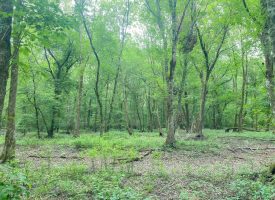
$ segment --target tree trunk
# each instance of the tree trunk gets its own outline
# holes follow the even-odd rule
[[[32,70],[31,68],[31,72],[33,87],[33,102],[35,113],[36,118],[36,122],[37,134],[38,138],[41,138],[40,132],[39,117],[39,111],[37,103],[36,94],[36,90],[35,75],[33,71]]]
[[[208,90],[207,92],[208,85],[209,75],[207,75],[206,79],[203,81],[202,82],[201,97],[200,110],[198,124],[198,131],[197,129],[198,135],[195,137],[199,138],[203,138],[204,136],[203,137],[203,132],[202,132],[204,127],[205,115],[205,111],[206,101]]]
[[[59,87],[60,87],[59,79],[58,77],[56,81],[55,79],[55,84],[54,97],[54,101],[55,101],[53,106],[52,107],[52,116],[50,129],[48,134],[48,138],[53,138],[54,136],[54,131],[58,129],[58,125],[59,126],[56,118],[58,117],[59,110],[59,106],[61,91]]]
[[[265,57],[266,73],[266,85],[270,102],[271,114],[271,125],[271,129],[275,130],[275,82],[274,77],[275,77],[274,73],[275,73],[274,67],[275,59],[275,0],[262,0],[262,4],[264,12],[267,12],[267,21],[264,27],[261,37],[261,41],[263,45],[264,53]]]
[[[148,130],[149,132],[153,132],[153,118],[151,102],[151,93],[149,88],[147,99],[148,117],[149,115],[148,126]]]
[[[90,97],[88,106],[87,121],[87,126],[89,130],[91,128],[90,124],[92,112],[91,103],[92,105],[92,97],[91,99]]]
[[[104,131],[107,132],[108,130],[109,123],[107,117],[108,100],[109,88],[110,77],[108,74],[108,77],[106,81],[106,85],[105,98],[104,113]]]
[[[17,91],[18,77],[18,68],[19,58],[20,38],[21,33],[16,33],[18,34],[14,39],[14,50],[11,68],[10,90],[9,96],[8,111],[8,120],[7,129],[3,151],[1,156],[0,159],[3,163],[14,158],[15,156],[15,122],[16,102]]]
[[[124,86],[124,102],[123,100],[124,104],[125,118],[125,119],[127,131],[128,131],[129,135],[133,135],[133,132],[131,127],[131,123],[128,110],[128,94],[126,90],[126,81],[125,79]]]
[[[81,68],[81,73],[79,77],[78,95],[77,102],[77,108],[76,110],[77,114],[76,119],[76,123],[74,133],[74,137],[79,137],[80,135],[80,130],[81,114],[82,97],[83,90],[83,86],[84,74],[85,69],[84,66],[82,70]]]
[[[164,136],[161,123],[158,109],[157,108],[155,112],[156,114],[157,120],[159,132],[159,136],[162,137]]]
[[[85,17],[84,18],[83,9],[81,14],[83,23],[87,36],[88,36],[90,45],[93,53],[95,57],[97,62],[96,77],[96,81],[94,90],[96,95],[97,102],[99,107],[100,123],[100,135],[102,136],[104,132],[104,128],[103,121],[104,117],[103,116],[103,108],[100,96],[99,89],[99,80],[100,76],[101,62],[98,54],[94,45],[92,35],[88,28]]]
[[[8,81],[9,72],[9,68],[11,56],[11,43],[10,38],[11,40],[12,23],[12,19],[13,5],[12,1],[2,0],[0,2],[0,12],[2,12],[9,15],[7,17],[1,16],[0,19],[0,128],[2,124],[2,115],[6,93],[7,79]]]
[[[172,30],[172,57],[170,62],[170,66],[169,75],[166,71],[168,96],[167,99],[167,120],[168,118],[167,125],[167,132],[166,145],[168,145],[172,146],[176,143],[175,136],[175,127],[174,98],[174,75],[177,59],[177,45],[178,41],[177,24],[177,16],[176,11],[177,5],[177,1],[173,0],[169,0],[169,5],[171,10]]]
[[[189,132],[190,132],[191,126],[190,120],[190,116],[189,105],[187,101],[185,100],[184,106],[185,114],[186,127],[186,131]],[[184,95],[186,100],[188,96],[188,94],[185,90]]]
[[[173,81],[169,81],[168,86],[168,93],[167,110],[167,115],[168,121],[167,128],[168,132],[167,134],[166,143],[167,145],[171,145],[173,146],[176,141],[175,138],[175,124],[174,107],[173,102],[174,98],[173,89],[174,89],[173,85],[174,85]]]
[[[241,100],[240,108],[238,117],[239,117],[238,129],[241,133],[243,129],[244,110],[245,99],[246,93],[247,76],[247,66],[248,64],[247,53],[242,50],[242,74],[243,78],[242,83]]]
[[[137,95],[135,93],[134,97],[136,106],[136,113],[138,118],[139,124],[139,128],[140,132],[144,132],[142,121],[139,109],[139,103]]]
[[[186,57],[185,55],[184,59],[184,63],[182,67],[183,68],[181,80],[180,86],[178,94],[178,103],[177,108],[178,106],[177,113],[177,125],[175,126],[179,126],[181,121],[182,124],[183,120],[182,121],[184,110],[182,106],[182,100],[184,92],[184,88],[186,84],[186,80],[188,69],[187,71],[188,65],[187,55]]]
[[[96,108],[96,110],[94,120],[94,129],[93,127],[94,132],[97,132],[98,128],[98,108]]]
[[[121,37],[120,44],[120,49],[118,59],[117,68],[114,85],[112,96],[110,104],[110,109],[108,117],[106,131],[108,131],[110,127],[111,117],[112,119],[113,107],[116,95],[118,82],[119,80],[119,76],[121,69],[122,61],[122,57],[125,44],[126,37],[127,35],[127,30],[129,21],[130,5],[130,1],[128,0],[126,2],[126,10],[125,14],[123,18],[123,21],[121,29],[122,29],[121,32],[120,39]]]

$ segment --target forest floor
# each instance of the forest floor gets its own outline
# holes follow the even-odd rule
[[[267,166],[275,162],[275,135],[271,133],[260,132],[226,133],[222,131],[204,130],[208,139],[201,141],[194,141],[191,136],[184,133],[177,133],[177,143],[175,148],[167,148],[163,146],[165,138],[158,137],[157,133],[137,133],[131,137],[122,132],[112,132],[100,137],[95,134],[82,134],[80,138],[73,138],[67,135],[58,135],[53,139],[38,139],[32,134],[19,138],[16,153],[18,167],[27,178],[31,185],[29,199],[153,199],[161,199],[165,200],[172,199],[260,199],[275,199],[275,181],[268,181],[261,179],[260,173],[267,170]],[[0,149],[3,142],[3,137],[0,137]]]

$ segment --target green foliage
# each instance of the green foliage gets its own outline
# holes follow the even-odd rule
[[[128,199],[133,200],[142,199],[140,195],[131,188],[126,187],[125,189],[121,186],[123,179],[126,175],[121,172],[105,171],[101,171],[94,177],[91,180],[95,195],[95,199],[101,200],[110,199],[115,200],[124,199]]]
[[[275,185],[266,185],[259,181],[256,181],[244,179],[237,179],[237,180],[233,182],[230,186],[230,188],[234,194],[232,195],[234,196],[228,199],[233,200],[241,200],[239,199],[246,200],[256,200],[260,199],[265,200],[270,200],[275,198]]]
[[[20,171],[17,167],[12,167],[8,165],[0,165],[0,198],[1,200],[5,200],[14,199],[14,200],[18,199],[26,198],[28,197],[30,193],[31,185],[28,179],[25,174]]]
[[[141,195],[137,193],[134,189],[126,186],[123,186],[122,182],[127,175],[127,173],[123,171],[114,171],[110,169],[103,169],[98,171],[94,173],[90,171],[86,165],[82,165],[78,163],[75,163],[61,167],[53,168],[48,168],[48,165],[43,166],[38,170],[31,174],[30,179],[34,184],[35,186],[32,190],[31,194],[33,198],[36,197],[50,196],[54,198],[78,199],[79,198],[83,199],[87,199],[91,198],[100,200],[109,199],[141,199]]]

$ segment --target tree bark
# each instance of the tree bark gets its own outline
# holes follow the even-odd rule
[[[126,83],[127,85],[126,80],[126,79],[125,77],[124,84],[124,99],[123,101],[124,105],[125,117],[126,127],[129,135],[133,135],[132,126],[131,128],[131,123],[129,115],[128,106],[128,95],[127,91],[126,87],[127,89]]]
[[[90,123],[91,123],[90,120],[91,122],[92,108],[91,106],[92,102],[92,98],[90,98],[89,101],[88,105],[87,120],[87,126],[89,130],[91,128]]]
[[[179,37],[182,27],[186,12],[190,2],[190,0],[188,0],[186,4],[178,25],[177,20],[177,0],[169,0],[169,6],[171,11],[172,31],[172,54],[170,63],[169,72],[166,73],[167,81],[168,98],[167,99],[167,117],[168,119],[167,126],[168,131],[166,141],[166,145],[174,146],[175,142],[176,142],[175,137],[175,128],[176,122],[174,110],[174,76],[177,60],[177,48]]]
[[[11,43],[12,21],[13,5],[12,1],[2,0],[0,0],[0,12],[7,14],[9,16],[0,16],[0,128],[2,124],[2,115],[6,93],[7,79],[8,81],[9,72],[9,68],[11,56]]]
[[[275,50],[275,0],[266,0],[266,9],[268,17],[267,16],[268,24],[268,32],[270,40],[271,48],[270,48],[272,53],[271,56],[269,55],[268,49],[269,46],[266,46],[265,53],[266,51],[266,69],[267,85],[270,101],[270,105],[272,113],[272,117],[273,121],[272,120],[271,125],[274,132],[275,128],[275,90],[274,92],[275,86],[274,76]],[[267,58],[270,56],[271,57],[271,61]],[[265,29],[264,32],[263,37],[265,34]],[[270,65],[270,61],[273,63],[271,64]]]
[[[39,138],[41,138],[40,132],[39,117],[39,111],[37,101],[36,95],[36,91],[37,87],[36,89],[35,75],[32,69],[31,68],[31,72],[33,87],[33,102],[35,113],[36,120],[37,136]]]
[[[85,69],[84,66],[81,70],[79,78],[78,94],[77,103],[77,108],[76,110],[77,114],[76,119],[76,123],[74,133],[74,137],[79,137],[80,135],[80,130],[81,114],[82,97],[83,90],[83,86],[84,74]]]
[[[144,132],[143,123],[142,122],[141,115],[139,109],[139,103],[138,99],[137,94],[134,94],[134,98],[136,106],[136,113],[138,118],[139,124],[139,128],[140,132]]]
[[[239,113],[238,118],[239,116],[238,123],[238,127],[240,132],[242,132],[243,127],[244,113],[245,97],[246,93],[247,75],[247,65],[248,63],[247,54],[242,48],[242,74],[243,78],[242,82],[241,97],[241,101]]]
[[[199,138],[203,138],[204,136],[202,130],[203,132],[205,117],[205,108],[207,96],[208,90],[208,85],[209,77],[207,78],[206,76],[206,78],[203,82],[202,80],[201,97],[200,110],[199,115],[198,128],[197,126],[198,130],[198,134],[197,137]]]
[[[148,118],[148,130],[149,132],[153,132],[153,116],[152,112],[151,99],[151,92],[149,87],[148,91],[147,100],[148,116],[149,120]]]
[[[0,159],[3,163],[14,158],[15,156],[15,142],[16,144],[15,137],[15,122],[16,102],[17,91],[18,77],[18,71],[19,55],[20,41],[21,33],[16,33],[16,35],[13,42],[14,46],[13,58],[12,61],[11,70],[10,89],[8,107],[8,116],[7,131],[6,133],[4,146],[2,154],[0,157]]]

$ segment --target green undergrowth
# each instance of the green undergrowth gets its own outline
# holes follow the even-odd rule
[[[94,168],[93,163],[76,161],[61,164],[49,159],[42,160],[39,164],[30,160],[28,164],[13,163],[6,165],[0,165],[0,199],[80,199],[119,200],[138,199],[158,199],[158,191],[167,185],[173,185],[171,189],[178,193],[179,199],[199,199],[256,200],[260,199],[267,200],[275,200],[274,181],[274,176],[267,171],[256,173],[249,163],[244,163],[237,170],[233,169],[233,165],[221,163],[213,163],[206,165],[199,163],[182,166],[182,175],[165,168],[165,151],[175,152],[184,150],[187,156],[191,152],[203,156],[207,159],[227,147],[221,142],[220,138],[232,137],[264,139],[274,139],[273,135],[269,133],[246,132],[242,133],[227,133],[223,131],[203,130],[207,139],[199,141],[177,136],[178,140],[174,148],[164,148],[165,137],[159,137],[157,133],[136,133],[131,137],[125,132],[109,132],[102,137],[92,133],[84,133],[78,138],[74,138],[70,135],[57,134],[54,139],[37,139],[34,133],[27,134],[25,137],[17,136],[17,143],[20,148],[27,148],[35,151],[38,146],[41,152],[48,156],[55,152],[55,147],[68,154],[72,151],[65,152],[67,147],[87,157],[106,159],[107,163]],[[141,151],[155,150],[151,152],[152,164],[152,170],[147,173],[138,175],[134,173],[135,166],[131,163],[125,163],[121,166],[117,163],[113,164],[111,159],[117,160],[121,159],[126,161],[138,157]],[[1,135],[0,143],[4,143]],[[179,186],[173,181],[179,181]]]
[[[206,136],[213,139],[216,138],[221,138],[221,137],[225,138],[229,137],[228,138],[234,137],[239,138],[256,139],[274,140],[275,138],[275,133],[274,135],[271,131],[267,132],[260,132],[252,131],[254,132],[249,131],[237,132],[231,132],[225,133],[225,131],[223,130],[212,130],[206,129],[204,132]]]
[[[1,178],[0,181],[0,199],[6,200],[13,199],[91,199],[102,200],[111,199],[115,200],[124,199],[134,200],[143,199],[143,195],[139,193],[133,188],[123,185],[123,182],[131,173],[124,170],[116,170],[105,168],[95,172],[90,170],[88,166],[76,163],[59,167],[53,167],[46,163],[35,170],[30,170],[33,168],[29,166],[19,167],[21,166],[11,167],[7,165],[1,166],[0,171]]]
[[[271,200],[275,199],[275,176],[271,174],[269,170],[266,170],[260,173],[248,173],[240,174],[235,180],[230,183],[229,188],[231,192],[231,197],[228,198],[228,200],[260,200],[258,199],[265,200]]]

